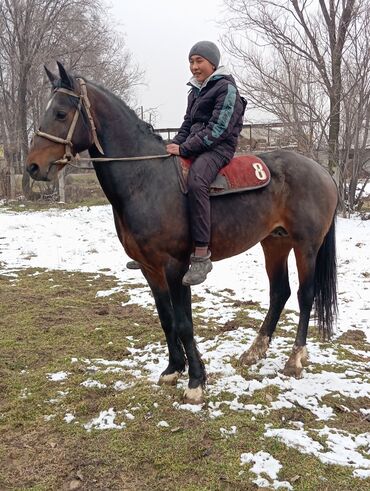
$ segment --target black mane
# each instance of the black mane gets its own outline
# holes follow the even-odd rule
[[[145,121],[139,118],[135,111],[131,108],[118,96],[104,87],[88,79],[84,78],[85,81],[98,89],[104,93],[110,98],[113,99],[117,106],[124,112],[125,116],[131,119],[137,126],[140,131],[145,135],[151,136],[160,142],[164,142],[163,138],[157,133],[155,131],[153,126]],[[84,77],[76,76],[76,78],[82,78]]]

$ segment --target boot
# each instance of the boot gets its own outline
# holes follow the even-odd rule
[[[132,260],[127,262],[126,267],[127,269],[136,270],[141,269],[141,267],[140,263],[134,260]]]
[[[213,269],[212,263],[210,259],[211,253],[209,252],[207,256],[196,256],[193,254],[191,254],[190,259],[190,268],[184,276],[182,280],[182,284],[186,286],[195,285],[199,284],[205,281],[207,277],[207,274]]]

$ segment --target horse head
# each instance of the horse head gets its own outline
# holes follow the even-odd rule
[[[52,179],[77,153],[90,148],[97,140],[94,124],[90,111],[85,82],[81,79],[75,78],[68,73],[62,64],[58,62],[59,76],[55,75],[45,67],[46,73],[52,85],[52,94],[41,120],[39,130],[35,132],[26,161],[26,167],[28,172],[33,179],[47,181]]]

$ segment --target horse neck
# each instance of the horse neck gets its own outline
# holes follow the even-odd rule
[[[171,159],[146,159],[128,162],[101,162],[94,163],[95,170],[103,190],[114,208],[118,209],[122,212],[136,206],[146,213],[146,207],[153,206],[153,200],[159,202],[166,193],[176,193],[178,188],[175,168],[171,163]],[[149,128],[120,100],[94,86],[90,96],[91,105],[94,111],[93,115],[97,130],[97,135],[107,158],[120,157],[152,156],[166,154],[164,142],[150,132]],[[89,151],[92,157],[102,157],[94,145]]]
[[[149,128],[125,103],[112,94],[94,86],[91,91],[91,101],[94,113],[94,117],[98,138],[103,148],[106,157],[128,157],[148,155],[160,155],[165,153],[165,145]]]

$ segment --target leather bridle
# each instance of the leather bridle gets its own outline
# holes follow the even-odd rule
[[[94,144],[101,154],[104,155],[104,152],[100,143],[97,135],[95,123],[90,110],[91,105],[87,93],[87,89],[86,82],[81,78],[75,79],[79,82],[80,94],[68,89],[62,88],[55,88],[53,93],[62,93],[77,98],[78,102],[69,130],[65,139],[58,137],[48,133],[38,130],[34,133],[36,135],[54,142],[62,144],[65,146],[65,152],[63,158],[53,162],[49,165],[68,164],[73,166],[75,162],[88,161],[100,162],[119,161],[132,161],[154,159],[161,159],[171,157],[171,155],[169,154],[142,156],[128,157],[120,157],[108,158],[104,157],[92,158],[81,158],[78,154],[74,155],[72,151],[73,147],[72,139],[82,107],[84,109],[88,118]]]
[[[95,145],[101,154],[105,155],[98,138],[95,125],[90,109],[91,105],[87,93],[86,82],[81,78],[75,79],[79,82],[80,94],[68,89],[62,88],[58,88],[54,89],[54,93],[62,93],[77,98],[78,102],[69,130],[65,139],[56,136],[39,130],[35,132],[36,135],[54,142],[65,145],[65,152],[62,160],[54,163],[69,163],[74,157],[72,152],[73,146],[72,139],[82,107],[85,109],[88,118],[93,139]]]

